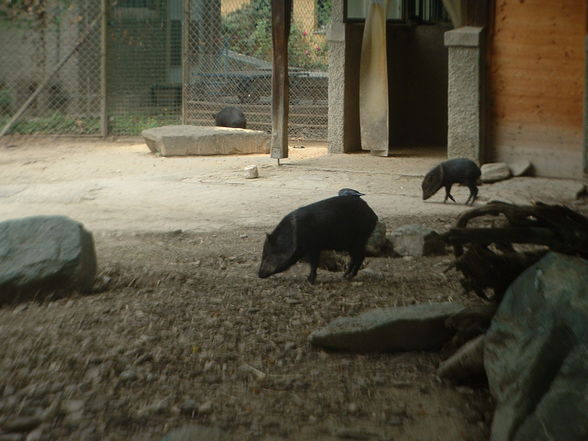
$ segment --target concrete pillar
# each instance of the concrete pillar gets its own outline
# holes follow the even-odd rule
[[[327,38],[329,53],[328,66],[328,149],[329,153],[341,153],[345,152],[344,131],[345,126],[344,122],[345,108],[345,89],[346,41],[345,37],[346,33],[346,29],[344,21],[344,0],[332,0],[332,8],[331,23],[327,31]]]
[[[449,31],[444,34],[444,42],[448,49],[448,141],[447,152],[448,158],[465,157],[481,163],[484,159],[485,118],[484,111],[484,83],[483,28],[466,26]]]

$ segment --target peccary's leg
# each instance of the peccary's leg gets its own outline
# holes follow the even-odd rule
[[[320,250],[312,250],[309,254],[310,272],[307,278],[307,279],[310,284],[315,284],[317,270],[320,258]]]
[[[450,193],[450,189],[451,191],[452,184],[447,184],[449,185],[445,185],[446,194],[445,196],[444,203],[446,202],[449,197],[453,202],[456,202],[452,195]]]
[[[470,194],[467,200],[466,201],[466,206],[471,200],[471,204],[472,206],[476,199],[477,198],[478,190],[477,186],[474,184],[468,184],[468,187],[470,191]]]
[[[355,276],[359,270],[362,264],[365,257],[364,251],[352,251],[350,253],[351,259],[347,270],[344,275],[347,280],[351,280]]]

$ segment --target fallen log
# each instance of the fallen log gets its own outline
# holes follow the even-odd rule
[[[550,250],[562,253],[588,258],[588,218],[564,206],[539,203],[529,206],[522,206],[499,202],[491,202],[485,206],[468,210],[459,216],[454,227],[440,237],[454,248],[455,261],[450,267],[462,272],[464,277],[461,282],[466,292],[473,291],[482,298],[489,299],[488,290],[493,290],[492,300],[499,303],[507,288],[524,270],[538,261]],[[471,228],[467,225],[472,219],[501,216],[506,220],[503,226],[483,228],[477,227]],[[515,244],[531,245],[532,249],[516,250]]]

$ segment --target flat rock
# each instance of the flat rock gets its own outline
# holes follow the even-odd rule
[[[588,261],[581,258],[550,252],[541,260],[521,274],[508,288],[486,335],[484,360],[490,391],[497,402],[491,430],[491,440],[496,441],[546,441],[550,440],[567,441],[588,439],[588,343],[588,298],[585,293],[588,286]]]
[[[489,163],[481,165],[481,182],[494,182],[503,180],[508,179],[511,175],[511,171],[507,163],[499,162],[495,163]]]
[[[526,160],[522,160],[510,163],[509,162],[509,166],[511,173],[512,177],[517,177],[522,176],[529,173],[531,169],[532,165],[530,161]]]
[[[416,224],[407,224],[398,228],[391,233],[390,238],[394,252],[402,256],[408,256],[419,257],[439,253],[443,251],[445,247],[438,234],[433,230],[424,226]]]
[[[150,150],[162,156],[212,155],[268,153],[270,148],[270,135],[266,132],[254,130],[235,128],[203,126],[179,125],[177,126],[166,126],[143,130],[142,135]]]
[[[34,216],[0,222],[0,304],[34,295],[39,291],[56,289],[65,290],[77,290],[88,293],[92,288],[96,271],[96,257],[92,234],[83,228],[82,224],[63,216]]]
[[[447,318],[463,309],[461,304],[449,302],[443,303],[414,305],[404,307],[375,309],[354,317],[342,317],[333,321],[323,328],[314,332],[310,336],[310,342],[314,345],[331,349],[362,352],[379,352],[436,349],[452,337],[453,331],[447,328],[444,323]]]

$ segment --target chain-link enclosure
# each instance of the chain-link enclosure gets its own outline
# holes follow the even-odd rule
[[[187,15],[187,48],[185,84],[185,116],[188,123],[206,125],[212,124],[211,115],[228,105],[238,106],[245,113],[249,129],[271,130],[271,75],[272,69],[271,0],[189,0]],[[310,0],[295,0],[289,42],[290,110],[289,137],[296,137],[320,139],[326,138],[327,116],[327,54],[324,30],[330,14],[330,1]]]
[[[33,7],[2,5],[0,11],[0,131],[13,134],[122,135],[139,135],[144,128],[172,124],[214,125],[213,115],[227,105],[238,106],[246,114],[248,128],[271,131],[271,60],[272,52],[270,0],[36,0]],[[327,51],[324,31],[330,15],[330,0],[294,0],[289,48],[290,76],[290,137],[325,140],[327,131]]]
[[[13,120],[7,133],[30,134],[38,133],[53,134],[98,134],[100,129],[100,83],[100,37],[101,16],[100,3],[92,0],[82,0],[75,2],[60,1],[48,2],[46,12],[42,9],[29,10],[23,6],[15,6],[11,9],[4,8],[0,17],[0,130]]]

